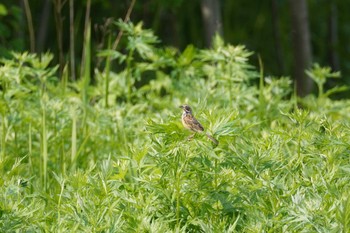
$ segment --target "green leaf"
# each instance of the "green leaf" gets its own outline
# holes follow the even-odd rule
[[[6,16],[8,13],[6,6],[2,4],[0,4],[0,16]]]

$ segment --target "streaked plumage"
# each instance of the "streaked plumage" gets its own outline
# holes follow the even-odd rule
[[[183,109],[182,120],[182,122],[185,128],[189,129],[195,132],[203,132],[204,130],[204,128],[193,115],[191,107],[188,105],[182,105],[179,107]],[[218,143],[218,141],[210,135],[211,134],[206,133],[206,136],[211,140],[217,145]],[[190,140],[194,135],[194,134],[189,138]]]
[[[182,120],[183,125],[187,128],[193,131],[198,132],[204,131],[204,129],[203,127],[193,115],[192,113],[192,109],[187,105],[183,105],[183,109]]]

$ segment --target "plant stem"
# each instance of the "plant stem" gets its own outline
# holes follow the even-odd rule
[[[131,77],[132,79],[131,70],[132,70],[131,67],[132,58],[134,51],[134,49],[130,49],[130,50],[128,54],[127,60],[126,75],[127,91],[127,102],[130,103],[131,101],[131,84],[132,86]]]
[[[109,81],[110,67],[111,61],[110,56],[107,56],[106,60],[105,75],[105,107],[108,108],[109,106],[108,95],[109,97]],[[110,48],[111,44],[111,37],[109,34],[108,43],[108,48]]]
[[[126,23],[130,18],[131,13],[133,9],[134,5],[136,1],[137,0],[132,0],[132,1],[129,7],[125,17],[124,19],[124,23]],[[116,49],[123,34],[123,32],[124,31],[120,30],[115,41],[113,45],[112,50],[116,50]]]
[[[33,124],[29,123],[28,136],[28,154],[29,166],[31,170],[32,173],[34,171],[33,167],[32,158],[32,125]]]
[[[72,142],[71,151],[71,165],[72,171],[75,171],[76,165],[77,146],[77,127],[76,129],[77,118],[75,112],[73,113],[72,122],[72,127],[71,144]]]
[[[265,119],[265,116],[264,111],[266,107],[264,95],[264,69],[262,60],[260,56],[260,55],[258,56],[260,72],[259,85],[259,111],[260,119]]]
[[[43,103],[42,110],[42,123],[41,121],[42,127],[42,138],[41,136],[42,144],[42,150],[43,166],[43,171],[42,169],[43,175],[43,184],[45,192],[47,189],[47,164],[48,158],[47,143],[47,139],[46,120],[46,105],[47,104]]]
[[[6,144],[6,132],[5,117],[6,116],[2,115],[2,123],[1,144],[1,153],[0,162],[3,162],[5,158]]]
[[[178,228],[179,228],[180,214],[180,196],[181,192],[180,187],[180,170],[182,169],[179,169],[180,163],[180,157],[181,156],[177,155],[177,163],[175,172],[176,178],[175,176],[176,181],[175,179],[176,197],[176,220]]]
[[[298,152],[298,158],[300,158],[301,152],[301,140],[302,130],[302,126],[301,122],[299,122],[298,139],[298,150],[297,148]]]

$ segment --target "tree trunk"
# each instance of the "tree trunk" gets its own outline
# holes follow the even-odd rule
[[[213,36],[217,33],[222,36],[223,32],[222,27],[222,22],[220,8],[220,0],[201,0],[201,7],[203,23],[205,35],[205,42],[207,47],[211,47],[212,43]]]
[[[272,24],[274,43],[274,47],[276,59],[276,61],[278,68],[278,74],[282,76],[285,72],[285,66],[283,52],[281,42],[281,34],[279,24],[280,24],[280,20],[278,6],[278,1],[276,0],[272,0],[271,3]]]
[[[340,68],[339,62],[339,58],[337,53],[338,37],[338,27],[337,18],[338,14],[337,13],[337,9],[336,5],[334,1],[330,1],[330,5],[329,8],[330,12],[329,12],[328,33],[328,37],[326,43],[328,46],[328,60],[331,67],[334,71],[338,71]]]
[[[312,60],[312,56],[309,27],[308,16],[307,1],[303,0],[289,0],[290,4],[291,15],[292,21],[292,36],[294,59],[294,63],[293,74],[296,81],[297,87],[297,92],[299,96],[304,96],[308,94],[312,91],[313,83],[311,79],[306,76],[305,71],[307,69],[311,66]]]
[[[62,11],[63,5],[62,0],[55,0],[53,1],[54,5],[54,13],[56,25],[57,41],[58,50],[59,64],[59,77],[61,78],[63,73],[64,65],[65,67],[65,62],[63,48],[63,20]]]
[[[43,4],[43,5],[39,22],[37,29],[38,31],[37,30],[36,52],[39,53],[44,52],[42,51],[46,48],[47,36],[48,36],[49,22],[52,15],[51,7],[52,1],[53,0],[45,0],[45,1]]]

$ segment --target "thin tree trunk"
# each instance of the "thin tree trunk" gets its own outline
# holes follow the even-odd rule
[[[209,47],[212,45],[212,40],[214,35],[217,33],[222,36],[223,32],[222,25],[222,21],[220,7],[220,1],[218,0],[201,0],[201,7],[203,23],[205,34],[205,38],[206,46]]]
[[[326,43],[328,46],[328,57],[329,63],[333,70],[336,71],[340,69],[339,60],[338,54],[337,54],[338,36],[338,29],[337,16],[338,16],[336,3],[334,1],[330,1],[330,5],[329,7],[330,11],[329,15],[328,34],[327,42]]]
[[[23,0],[26,16],[28,28],[30,41],[30,50],[33,54],[35,51],[35,41],[34,28],[33,23],[32,16],[28,0]]]
[[[19,23],[20,27],[21,30],[16,30],[16,36],[22,40],[25,40],[26,35],[25,35],[24,31],[25,32],[27,26],[26,23],[26,18],[25,13],[22,13],[20,17]],[[20,8],[21,12],[25,12],[24,3],[24,1],[20,1],[18,7]],[[27,48],[22,48],[25,49]]]
[[[308,15],[307,1],[303,0],[290,0],[290,6],[292,22],[292,36],[294,59],[294,63],[293,74],[296,81],[297,87],[297,92],[299,96],[304,96],[310,93],[313,87],[313,83],[311,79],[306,76],[305,71],[307,69],[311,66],[312,60],[312,51],[311,47],[309,26]]]
[[[276,0],[272,0],[271,3],[272,23],[273,30],[274,46],[276,58],[276,60],[278,68],[278,74],[282,76],[285,72],[285,65],[284,60],[283,51],[281,43],[281,34],[279,26],[280,20],[278,6],[278,1]]]
[[[76,80],[75,74],[76,76],[75,63],[75,40],[74,31],[75,33],[74,26],[74,0],[69,0],[69,6],[70,24],[70,70],[71,78],[72,80]]]
[[[59,75],[61,78],[65,64],[63,49],[63,26],[62,19],[63,21],[62,12],[63,5],[61,0],[53,0],[54,4],[54,13],[56,25],[57,40],[59,57]]]
[[[42,9],[41,15],[40,17],[39,24],[37,28],[38,31],[37,34],[36,52],[40,53],[45,49],[46,45],[47,38],[49,25],[50,18],[52,14],[51,10],[51,0],[45,0],[44,5]]]
[[[87,38],[88,34],[90,25],[91,23],[90,13],[91,7],[91,0],[87,0],[86,8],[85,13],[84,33],[84,42]],[[85,41],[84,44],[81,61],[80,77],[83,77],[84,75],[84,70],[88,65],[84,64],[86,63],[90,63],[90,57],[88,57],[92,54],[86,52],[91,50],[90,49],[90,48],[84,46],[86,46]],[[90,46],[89,44],[88,46]]]

